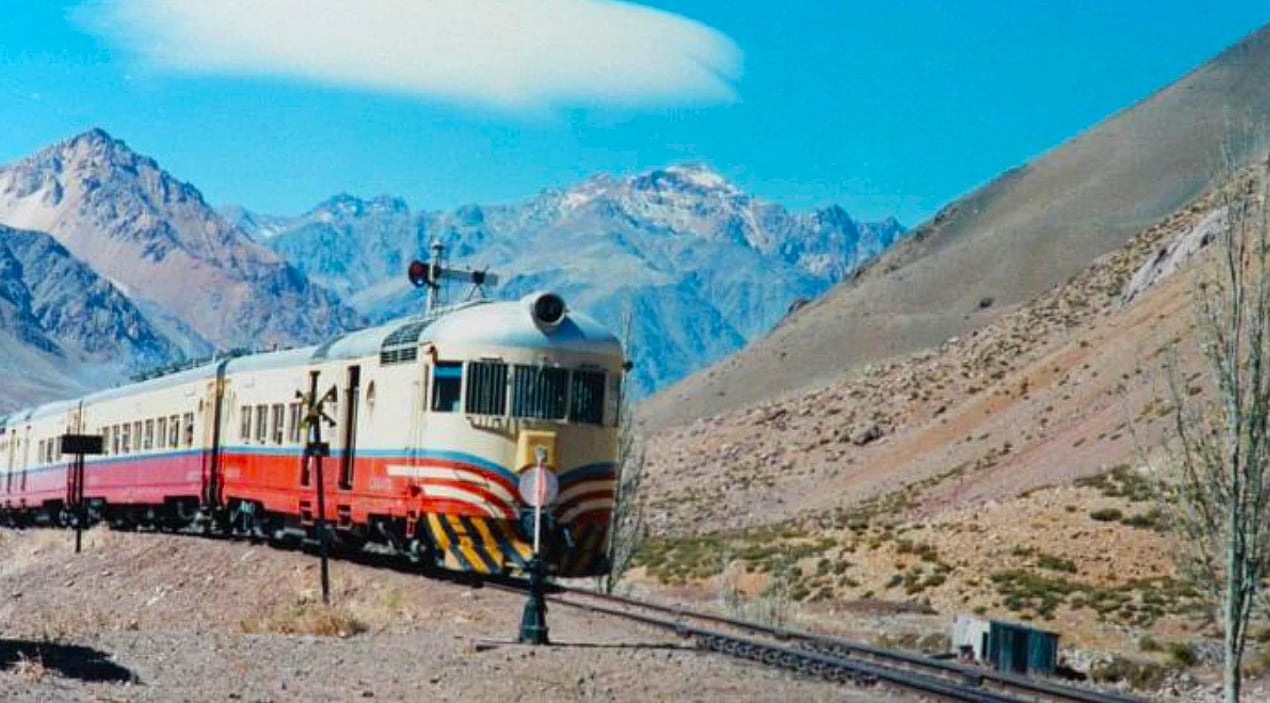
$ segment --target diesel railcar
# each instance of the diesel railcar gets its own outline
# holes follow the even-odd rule
[[[605,544],[614,505],[618,416],[624,357],[616,337],[590,317],[567,309],[557,295],[539,292],[517,301],[476,300],[335,337],[315,346],[224,359],[165,376],[11,414],[0,421],[0,518],[16,523],[65,524],[72,519],[70,457],[61,455],[59,437],[68,433],[102,435],[105,454],[86,457],[83,489],[89,517],[118,527],[218,531],[283,541],[314,539],[318,488],[312,461],[305,462],[305,410],[297,392],[308,390],[311,373],[317,373],[320,390],[335,389],[327,406],[329,455],[324,461],[324,498],[333,541],[353,549],[374,541],[455,570],[492,574],[523,570],[534,555],[517,486],[520,475],[541,460],[558,479],[559,493],[547,510],[551,535],[543,554],[551,573],[564,576],[596,575],[606,571]]]

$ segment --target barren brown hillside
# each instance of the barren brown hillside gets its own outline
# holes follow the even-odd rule
[[[1270,27],[1260,30],[1166,88],[1020,168],[1008,172],[947,207],[861,275],[793,315],[766,338],[648,400],[640,413],[647,427],[656,430],[773,399],[799,389],[823,385],[866,366],[936,346],[952,336],[964,336],[1085,269],[1095,259],[1117,249],[1140,230],[1161,221],[1213,185],[1222,147],[1229,147],[1236,163],[1247,162],[1250,146],[1265,139],[1267,126],[1260,118],[1270,107]]]
[[[1201,646],[1213,633],[1198,594],[1177,578],[1169,554],[1172,545],[1146,475],[1172,417],[1164,365],[1177,348],[1187,394],[1206,394],[1205,379],[1194,357],[1191,292],[1210,250],[1184,257],[1177,253],[1207,241],[1223,226],[1222,194],[1252,187],[1250,171],[1147,228],[1070,280],[964,336],[949,339],[935,349],[870,366],[856,377],[661,433],[650,443],[646,487],[653,538],[638,557],[640,578],[744,598],[778,594],[823,619],[825,613],[873,602],[931,609],[926,635],[938,634],[951,614],[973,610],[998,617],[1039,620],[1062,632],[1073,658],[1111,652],[1161,658],[1141,651],[1142,641]]]
[[[1200,199],[1132,239],[1127,246],[1098,260],[1082,275],[962,338],[953,337],[935,349],[871,366],[861,376],[731,414],[707,418],[658,435],[650,447],[649,490],[656,530],[676,533],[783,524],[795,518],[822,523],[832,514],[848,519],[862,501],[905,490],[904,506],[921,514],[1009,497],[1046,485],[1059,485],[1135,459],[1134,432],[1144,440],[1158,435],[1167,393],[1161,371],[1166,347],[1188,334],[1192,323],[1187,288],[1192,267],[1148,289],[1127,306],[1120,301],[1132,274],[1169,242],[1188,233],[1217,207],[1212,196]]]

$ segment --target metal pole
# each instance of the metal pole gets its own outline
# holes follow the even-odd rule
[[[330,598],[329,593],[330,589],[329,582],[329,543],[325,515],[323,460],[320,453],[316,457],[316,469],[318,514],[316,524],[319,535],[320,549],[320,575],[323,605],[329,605]]]
[[[539,556],[540,552],[542,503],[544,494],[543,488],[544,484],[543,468],[540,462],[535,469],[535,504],[534,537],[533,549],[535,557]]]
[[[320,546],[320,577],[323,605],[329,605],[329,544],[325,516],[325,484],[323,466],[323,457],[321,433],[322,407],[325,398],[319,399],[317,394],[319,371],[310,371],[310,441],[306,449],[307,458],[315,463],[314,470],[314,478],[317,484],[317,513],[315,524]]]
[[[84,496],[84,476],[85,462],[83,454],[77,454],[74,464],[74,473],[75,479],[74,483],[77,520],[76,526],[75,554],[81,553],[83,527],[87,517]]]
[[[534,471],[534,555],[529,565],[530,587],[526,603],[523,610],[519,638],[519,642],[537,645],[549,644],[549,638],[546,618],[545,585],[547,566],[541,554],[541,536],[542,510],[547,494],[545,468],[546,451],[538,446],[536,453],[537,462]]]

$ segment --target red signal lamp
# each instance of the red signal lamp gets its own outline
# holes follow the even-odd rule
[[[413,260],[409,265],[407,274],[411,284],[417,288],[425,286],[428,282],[428,264],[418,260]]]

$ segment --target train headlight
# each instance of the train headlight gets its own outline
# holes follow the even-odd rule
[[[553,327],[557,325],[564,319],[567,309],[564,301],[559,295],[549,292],[528,295],[530,311],[535,321],[542,326]]]

